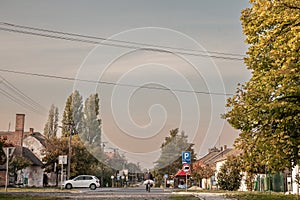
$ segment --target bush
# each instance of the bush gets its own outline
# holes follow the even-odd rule
[[[219,187],[224,190],[234,191],[239,189],[242,177],[241,173],[240,175],[239,165],[239,161],[237,157],[229,157],[227,161],[221,166],[220,171],[217,176],[218,182]]]

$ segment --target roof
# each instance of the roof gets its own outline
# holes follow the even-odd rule
[[[225,149],[224,150],[219,152],[215,155],[205,161],[204,164],[215,164],[218,159],[223,158],[227,158],[226,154],[234,149],[230,148],[227,148]]]
[[[209,151],[206,155],[202,157],[198,160],[194,163],[196,163],[201,162],[199,163],[206,164],[206,162],[221,152],[222,151],[215,147],[211,149],[209,149]]]
[[[242,153],[241,151],[236,149],[230,148],[221,148],[221,150],[220,150],[216,148],[211,148],[213,149],[209,149],[209,153],[204,156],[195,162],[197,163],[199,162],[203,164],[204,165],[215,165],[216,163],[227,159],[227,157],[233,155],[231,156],[236,156]]]
[[[13,153],[13,156],[19,156],[23,155],[23,157],[28,159],[31,163],[31,166],[43,166],[43,164],[29,149],[25,147],[17,146],[19,147],[15,147],[15,149]],[[4,164],[5,165],[0,165],[0,170],[6,169],[6,165]]]
[[[202,161],[203,163],[207,163],[206,162],[220,153],[220,151],[213,151],[215,152],[210,152],[203,157],[198,160]]]
[[[0,137],[1,137],[5,138],[8,142],[14,144],[14,146],[19,146],[21,143],[21,136],[19,131],[19,133],[15,131],[0,131]],[[28,131],[30,132],[23,132],[23,138],[27,137],[27,136],[32,134],[32,132]]]
[[[241,150],[235,149],[231,149],[231,151],[227,152],[224,156],[219,158],[214,161],[216,162],[220,162],[226,160],[228,160],[226,159],[230,156],[237,156],[241,154],[243,152]]]
[[[26,136],[25,137],[25,138],[29,137],[33,137],[40,142],[43,146],[47,148],[50,143],[46,141],[48,140],[44,135],[39,132],[33,132],[33,133]]]
[[[23,157],[27,158],[32,164],[34,166],[43,166],[43,164],[35,155],[35,154],[31,153],[33,152],[29,150],[29,149],[25,147],[19,147],[21,146],[17,147],[16,148],[13,155],[17,156],[21,156],[21,151],[23,151]]]

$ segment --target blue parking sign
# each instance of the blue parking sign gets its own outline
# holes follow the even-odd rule
[[[191,152],[187,151],[188,152],[182,152],[182,164],[191,164]]]

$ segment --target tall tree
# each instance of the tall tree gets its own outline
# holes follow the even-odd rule
[[[179,171],[178,170],[182,168],[182,160],[181,155],[183,151],[190,151],[192,156],[191,160],[193,163],[196,159],[196,156],[193,149],[193,144],[189,143],[188,142],[188,136],[186,136],[183,130],[180,134],[178,128],[170,130],[170,136],[166,137],[165,140],[161,146],[161,154],[159,158],[155,163],[155,168],[158,169],[157,176],[158,179],[163,177],[159,177],[159,174],[175,174]]]
[[[84,113],[84,118],[83,122],[84,126],[83,127],[82,138],[83,140],[88,142],[88,144],[93,144],[97,146],[101,147],[101,120],[99,114],[99,99],[98,94],[93,94],[88,97],[85,102]]]
[[[44,134],[48,139],[52,137],[56,137],[57,136],[58,122],[58,115],[59,117],[58,108],[53,104],[52,104],[49,111],[48,119],[45,125],[44,130]]]
[[[73,133],[82,133],[83,119],[83,102],[82,97],[79,92],[79,91],[76,90],[68,97],[66,102],[65,109],[63,114],[62,125],[63,126],[62,131],[62,135],[65,136],[69,136],[72,128]]]
[[[232,126],[240,131],[240,135],[236,142],[237,148],[244,150],[243,157],[245,167],[253,173],[262,171],[266,165],[273,171],[280,171],[286,168],[290,168],[299,163],[300,147],[300,65],[299,57],[300,43],[300,5],[299,0],[275,0],[271,1],[263,0],[250,0],[252,7],[243,10],[241,18],[244,33],[247,37],[246,42],[250,45],[244,62],[252,72],[252,78],[246,83],[238,88],[236,95],[229,99],[227,106],[232,109],[224,115],[224,116]]]

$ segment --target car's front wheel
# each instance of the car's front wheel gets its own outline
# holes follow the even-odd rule
[[[90,187],[91,190],[95,190],[96,189],[96,185],[95,184],[91,184]]]
[[[72,184],[68,183],[69,184],[66,184],[65,188],[68,189],[72,189]]]

